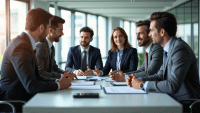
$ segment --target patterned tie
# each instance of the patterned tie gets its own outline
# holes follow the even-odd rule
[[[164,66],[166,64],[167,58],[167,53],[168,52],[164,51],[163,60],[164,58]]]
[[[87,62],[86,64],[87,56],[86,57],[87,52],[85,51],[83,51],[83,55],[81,67],[81,69],[84,73],[87,69]]]
[[[147,70],[148,66],[148,53],[146,51],[145,56],[146,62],[146,66],[145,70]]]

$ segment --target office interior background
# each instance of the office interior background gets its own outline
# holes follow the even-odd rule
[[[67,57],[68,51],[71,46],[79,45],[79,31],[81,27],[87,26],[93,29],[94,33],[93,40],[90,44],[93,46],[98,47],[101,51],[103,62],[104,65],[110,48],[110,37],[113,29],[118,26],[124,28],[128,36],[129,43],[135,48],[137,48],[139,60],[138,64],[139,64],[138,68],[141,66],[144,59],[143,55],[145,51],[143,47],[138,47],[136,36],[136,27],[135,23],[140,20],[147,20],[153,12],[164,11],[172,13],[176,16],[177,22],[178,23],[177,30],[177,37],[181,38],[190,45],[196,55],[198,68],[200,63],[199,58],[199,42],[200,44],[199,35],[199,15],[200,11],[199,4],[199,0],[1,0],[0,3],[0,68],[3,57],[3,55],[9,43],[13,39],[22,32],[24,31],[25,25],[26,15],[29,10],[36,7],[42,8],[48,11],[54,15],[60,16],[65,19],[64,30],[64,36],[62,36],[59,43],[54,43],[56,51],[56,61],[60,68],[64,70]],[[0,70],[1,73],[1,67]]]

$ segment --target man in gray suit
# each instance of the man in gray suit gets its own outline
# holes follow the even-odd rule
[[[146,21],[140,21],[136,23],[137,28],[136,35],[137,33],[138,46],[142,47],[142,46],[144,47],[146,51],[145,55],[145,59],[143,63],[141,68],[135,71],[126,73],[126,74],[130,74],[134,73],[136,77],[143,77],[152,75],[158,72],[159,69],[162,64],[163,58],[163,49],[160,45],[156,45],[152,43],[152,40],[150,36],[148,36],[150,29],[149,31],[150,21],[148,20],[144,20]],[[115,76],[110,75],[113,80],[120,82],[125,80],[125,76],[123,72],[119,71],[120,72],[113,75]]]
[[[194,53],[193,51],[186,42],[185,42],[180,38],[175,37],[177,29],[177,23],[174,15],[166,12],[156,12],[151,15],[150,33],[149,34],[152,38],[154,44],[158,44],[162,46],[164,51],[163,60],[163,64],[157,74],[146,77],[141,77],[141,79],[138,79],[133,73],[132,76],[128,76],[126,81],[128,85],[128,86],[132,87],[136,89],[143,89],[148,92],[166,93],[170,95],[172,97],[177,100],[190,99],[199,99],[200,97],[200,93],[199,76],[196,62],[196,58]]]
[[[63,32],[63,25],[65,22],[65,20],[57,16],[53,16],[50,20],[49,29],[49,33],[44,43],[42,42],[38,42],[36,45],[37,52],[36,55],[38,68],[40,75],[45,76],[43,77],[60,78],[63,73],[64,75],[64,71],[58,68],[58,65],[56,64],[55,57],[55,49],[53,43],[54,42],[59,42],[61,36],[64,35]]]

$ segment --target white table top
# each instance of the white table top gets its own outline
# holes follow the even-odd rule
[[[105,94],[103,90],[104,89],[100,90],[62,90],[42,93],[38,93],[23,106],[23,112],[26,113],[72,113],[70,112],[77,113],[102,113],[106,112],[113,113],[122,113],[122,112],[126,113],[130,112],[131,113],[136,112],[153,113],[157,112],[158,113],[169,112],[180,113],[182,112],[182,108],[181,104],[176,101],[168,95],[163,93],[158,93],[136,94]],[[73,98],[74,93],[99,93],[100,98],[80,98],[82,99]],[[101,80],[103,81],[97,81],[96,84],[98,85],[102,85],[102,87],[108,87],[112,86],[109,82],[105,82],[105,80]]]

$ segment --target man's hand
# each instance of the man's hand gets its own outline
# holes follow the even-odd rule
[[[83,76],[89,76],[93,75],[93,71],[88,67],[90,66],[87,66],[87,70],[84,72]]]
[[[100,76],[102,74],[100,70],[95,66],[95,70],[93,72],[95,75]]]
[[[134,76],[130,75],[126,78],[126,82],[129,87],[132,87],[132,77]],[[134,75],[134,74],[133,73],[133,75]]]
[[[73,81],[75,77],[77,79],[78,79],[76,75],[73,73],[72,72],[72,68],[68,73],[68,69],[67,72],[66,70],[63,76],[66,78],[70,77]]]
[[[125,76],[123,72],[118,68],[117,67],[118,72],[117,74],[115,70],[115,72],[111,72],[110,75],[110,77],[111,79],[116,81],[119,82],[125,81]]]
[[[145,82],[139,79],[133,74],[132,75],[132,87],[135,89],[141,89],[140,86],[141,83],[143,83]]]
[[[80,69],[78,70],[76,70],[75,74],[78,76],[83,76],[84,74],[84,72]]]
[[[71,85],[71,83],[72,79],[70,77],[66,78],[67,77],[63,76],[59,79],[59,82],[58,82],[60,85],[60,90],[64,89],[68,89]]]

